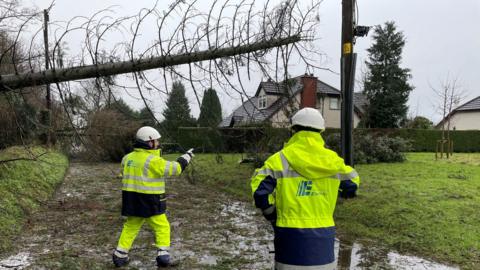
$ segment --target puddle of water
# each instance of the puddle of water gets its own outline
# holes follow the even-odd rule
[[[31,258],[30,257],[30,253],[26,252],[21,252],[19,253],[11,256],[1,261],[0,262],[0,270],[13,269],[19,269],[17,270],[23,269],[30,265]]]
[[[174,217],[171,223],[174,233],[172,239],[172,256],[175,261],[184,261],[195,270],[200,264],[202,269],[208,269],[216,266],[220,268],[227,262],[241,259],[240,263],[233,265],[228,264],[229,269],[272,269],[274,257],[273,250],[273,232],[271,226],[262,220],[261,214],[257,213],[250,203],[231,201],[227,198],[220,198],[211,202],[205,199],[205,203],[211,203],[212,209],[218,209],[220,213],[216,211],[213,216],[197,224],[187,213],[185,218]],[[412,256],[406,256],[380,248],[336,241],[336,255],[338,259],[339,269],[434,269],[449,270],[458,269]],[[34,259],[44,254],[49,254],[48,248],[41,252],[40,248],[47,243],[52,250],[56,250],[57,241],[55,235],[44,229],[44,224],[36,229],[40,233],[30,238],[29,242],[33,244],[29,249],[30,253],[25,251],[0,261],[0,270],[13,269],[23,269],[35,265]],[[142,230],[138,238],[149,239],[148,243],[141,244],[137,239],[136,248],[130,266],[140,269],[151,269],[155,264],[155,248],[151,246],[152,234],[147,230]],[[70,250],[85,250],[91,258],[103,262],[106,258],[110,258],[110,253],[106,254],[101,253],[82,242],[74,242],[64,241]],[[64,187],[60,194],[61,198],[67,201],[78,201],[85,193],[78,190]],[[178,232],[189,232],[184,235]],[[186,225],[190,225],[185,228],[181,228]]]
[[[230,222],[232,222],[236,227],[246,229],[251,229],[252,223],[257,221],[252,219],[256,212],[247,207],[245,203],[241,202],[230,202],[232,203],[222,205],[222,209],[220,215],[220,216],[228,218]]]
[[[335,254],[338,264],[338,269],[348,269],[352,270],[361,269],[395,269],[408,270],[412,269],[437,270],[458,270],[459,268],[441,264],[415,256],[403,255],[391,250],[374,246],[365,246],[359,243],[349,244],[336,239],[335,246]],[[238,229],[248,228],[248,232],[243,234],[233,233],[229,234],[229,239],[235,242],[236,251],[230,254],[241,254],[246,259],[255,261],[259,258],[263,258],[261,264],[254,266],[261,269],[271,267],[274,254],[269,252],[274,250],[273,245],[273,235],[268,226],[258,226],[258,216],[254,210],[245,203],[241,202],[230,202],[232,203],[222,205],[221,215],[224,219],[224,222],[231,222]]]
[[[217,258],[216,256],[208,255],[203,255],[200,259],[199,264],[212,266],[217,265]]]
[[[427,260],[414,256],[407,256],[398,254],[398,253],[392,252],[388,253],[389,263],[394,266],[398,266],[398,269],[418,269],[420,265],[422,269],[430,270],[458,270],[459,268],[436,263],[431,261]]]
[[[338,262],[339,269],[348,269],[352,270],[359,269],[368,269],[372,268],[377,269],[389,269],[412,270],[416,269],[433,270],[457,270],[460,268],[441,264],[415,256],[403,255],[396,252],[376,247],[367,247],[359,243],[349,244],[339,243],[341,242],[336,238],[335,251]]]

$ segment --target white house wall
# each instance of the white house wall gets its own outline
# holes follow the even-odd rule
[[[358,125],[360,121],[360,120],[359,116],[355,113],[354,114],[354,127],[355,129]]]
[[[274,113],[270,119],[271,122],[273,127],[289,127],[290,125],[290,120],[285,113],[285,111],[283,108],[281,109],[275,113]],[[298,108],[301,101],[301,94],[297,94],[295,97],[294,104],[294,106]]]
[[[319,109],[324,117],[326,127],[331,128],[341,128],[341,111],[339,108],[338,110],[330,109],[330,99],[334,97],[332,97],[326,96],[328,97],[324,97],[317,100],[317,109]],[[354,128],[355,126],[356,128],[360,121],[360,119],[356,112],[353,116],[354,124]]]
[[[267,98],[267,106],[266,106],[267,108],[271,106],[276,100],[277,102],[278,97],[277,95],[266,95],[266,94],[264,89],[262,87],[259,92],[259,97],[261,96],[265,96],[265,94]],[[259,106],[259,104],[256,104],[256,106]]]
[[[453,130],[453,129],[458,130],[480,130],[480,111],[474,111],[470,112],[466,111],[459,111],[454,114],[451,118],[450,123],[450,129]],[[445,128],[447,127],[447,123],[445,123]]]
[[[330,109],[330,97],[327,96],[323,98],[317,99],[317,109],[321,112],[324,117],[325,121],[325,126],[328,128],[341,128],[341,109],[335,110]],[[273,115],[270,119],[272,126],[277,127],[289,127],[289,118],[285,114],[284,110],[281,109]],[[354,128],[359,124],[360,119],[356,113],[354,113]],[[296,106],[299,106],[301,99],[301,95],[297,94],[295,98],[296,100]]]
[[[332,99],[333,98],[328,96],[324,98],[323,114],[325,121],[325,126],[328,128],[340,128],[341,124],[341,109],[335,110],[330,109],[330,99]]]

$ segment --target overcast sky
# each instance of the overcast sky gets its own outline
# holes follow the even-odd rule
[[[420,115],[428,117],[436,122],[441,119],[435,108],[437,103],[429,84],[437,87],[446,76],[457,77],[462,87],[468,94],[464,102],[480,95],[480,29],[478,21],[480,17],[480,0],[358,0],[359,24],[364,25],[378,25],[388,21],[395,21],[398,29],[404,33],[407,41],[404,49],[402,67],[411,69],[412,78],[410,82],[415,88],[412,92],[409,99],[410,115]],[[318,30],[319,39],[316,43],[316,47],[327,57],[322,62],[323,66],[339,73],[341,17],[341,0],[324,0],[320,6],[320,24]],[[113,5],[118,5],[118,16],[136,14],[141,7],[151,7],[153,1],[139,0],[135,1],[125,0],[85,0],[81,1],[57,0],[55,6],[50,15],[53,20],[66,20],[75,16],[89,16],[100,9]],[[367,55],[366,50],[372,43],[371,37],[358,38],[354,51],[358,53],[356,78],[360,79]],[[321,80],[338,88],[340,84],[340,78],[338,74],[326,71],[318,71],[314,74]],[[237,99],[232,99],[223,95],[221,96],[224,113],[229,113],[241,102]],[[30,3],[40,8],[46,8],[51,1],[41,0],[24,0],[25,5]],[[193,97],[189,96],[192,106],[192,114],[198,115],[198,106]],[[253,95],[261,78],[249,85],[249,91]],[[160,1],[160,6],[165,6],[171,1]],[[360,91],[361,87],[357,80],[356,89]],[[292,76],[300,75],[304,71],[300,70]],[[140,107],[138,102],[134,107]]]

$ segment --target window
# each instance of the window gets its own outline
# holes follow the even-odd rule
[[[339,110],[340,108],[340,102],[339,98],[331,97],[330,98],[330,103],[329,108],[332,110]]]
[[[325,99],[325,97],[323,96],[318,96],[317,99],[317,103],[316,101],[317,106],[316,106],[318,110],[322,112],[322,114],[323,114]]]
[[[260,96],[258,100],[258,105],[259,109],[265,109],[267,106],[267,97],[265,96]]]

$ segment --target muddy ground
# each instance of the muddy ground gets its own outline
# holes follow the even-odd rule
[[[121,180],[117,178],[118,164],[96,164],[72,163],[64,181],[51,200],[28,220],[23,233],[16,241],[17,248],[9,254],[0,254],[0,269],[114,269],[111,260],[111,254],[117,243],[123,221],[120,215],[121,201]],[[167,182],[168,204],[168,213],[172,228],[172,256],[178,264],[174,269],[272,269],[273,251],[271,228],[254,209],[251,204],[234,200],[229,196],[214,189],[200,184],[191,184],[185,179],[181,178]],[[416,257],[404,256],[377,248],[365,248],[358,244],[339,243],[335,252],[340,255],[338,269],[453,269]],[[145,223],[130,253],[131,263],[123,269],[156,269],[155,262],[156,253],[153,235]]]
[[[17,241],[18,250],[14,251],[15,256],[5,261],[6,256],[1,256],[0,268],[9,269],[107,269],[112,268],[111,253],[116,246],[123,222],[119,212],[121,207],[121,180],[114,177],[118,171],[118,164],[92,164],[72,163],[63,184],[49,203],[29,219],[23,234]],[[168,203],[168,213],[172,228],[172,256],[179,264],[175,269],[268,269],[271,264],[272,256],[269,252],[272,238],[270,228],[261,219],[251,206],[243,202],[233,201],[226,195],[215,190],[198,184],[193,185],[181,178],[167,183]],[[130,254],[132,261],[126,269],[155,269],[155,259],[156,253],[153,236],[146,223],[135,242]]]

